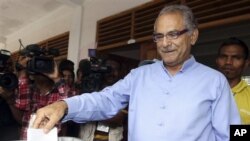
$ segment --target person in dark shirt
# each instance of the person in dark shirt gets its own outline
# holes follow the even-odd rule
[[[16,119],[16,115],[18,115],[18,111],[16,107],[14,105],[13,99],[15,98],[14,95],[12,95],[14,92],[15,85],[11,85],[14,84],[14,77],[16,75],[12,74],[13,76],[13,77],[9,75],[9,74],[13,72],[13,63],[11,59],[5,60],[1,57],[0,59],[1,63],[0,70],[1,74],[0,73],[1,78],[0,92],[0,141],[6,141],[19,139],[19,131],[20,125]],[[4,85],[2,85],[2,82],[6,82],[6,80],[10,80]],[[2,62],[6,61],[7,62],[3,63]],[[2,77],[4,75],[6,76],[4,77]],[[6,77],[7,76],[8,74],[8,77]],[[13,79],[9,79],[12,78],[13,78]],[[12,114],[15,113],[17,114]]]

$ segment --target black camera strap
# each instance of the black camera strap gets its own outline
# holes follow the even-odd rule
[[[51,90],[50,90],[44,95],[47,95],[51,93],[57,89],[57,88],[63,84],[65,84],[65,80],[64,79],[60,79],[59,81],[55,83]]]

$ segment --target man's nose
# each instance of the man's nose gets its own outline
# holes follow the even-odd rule
[[[171,44],[171,40],[167,38],[169,37],[165,36],[164,35],[162,42],[163,42],[163,46],[167,46]]]
[[[226,64],[232,64],[233,62],[232,58],[231,57],[227,57],[226,62]]]

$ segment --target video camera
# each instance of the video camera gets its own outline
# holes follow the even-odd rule
[[[57,49],[50,48],[48,49],[39,47],[39,45],[35,44],[31,44],[27,46],[25,46],[27,47],[20,51],[20,55],[26,56],[31,58],[31,60],[29,60],[27,64],[27,68],[26,68],[28,72],[32,74],[41,73],[49,73],[53,72],[54,68],[54,62],[53,57],[58,56],[59,54],[59,50]]]
[[[81,71],[83,78],[81,78],[81,91],[79,91],[83,93],[87,92],[91,92],[96,91],[101,89],[101,87],[103,80],[103,75],[106,73],[110,73],[112,68],[109,66],[107,66],[105,65],[103,60],[95,57],[91,57],[90,60],[85,59],[80,61],[79,66],[79,70]]]
[[[6,50],[0,50],[0,86],[4,87],[2,88],[11,89],[16,88],[18,85],[18,80],[15,74],[11,72],[8,71],[10,70],[6,70],[8,64],[7,63],[7,62],[9,59],[11,55],[10,51]]]
[[[90,67],[91,65],[90,69],[92,73],[107,73],[111,72],[111,68],[112,67],[108,66],[105,65],[103,60],[101,59],[99,59],[95,57],[91,57],[90,60]]]

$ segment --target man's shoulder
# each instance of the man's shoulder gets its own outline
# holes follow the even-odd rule
[[[142,66],[138,66],[138,67],[131,70],[130,71],[125,77],[126,78],[133,79],[142,78],[149,77],[153,77],[161,71],[161,69],[158,69],[161,67],[159,63],[157,61],[156,63],[144,65]]]
[[[210,73],[216,75],[223,76],[223,74],[217,70],[209,66],[199,63],[198,64],[200,65],[198,65],[200,69],[207,73]]]
[[[151,64],[147,64],[142,66],[138,66],[138,67],[131,70],[131,72],[135,74],[139,73],[140,74],[152,73],[156,73],[161,69],[158,69],[162,67],[161,66],[160,62],[156,61],[158,62],[155,62]]]
[[[162,61],[158,60],[151,61],[150,59],[149,63],[147,63],[148,61],[147,59],[146,62],[143,62],[139,63],[143,65],[140,65],[136,68],[139,69],[143,70],[147,69],[151,69],[161,65]]]
[[[242,84],[248,92],[250,95],[250,86],[248,81],[242,79],[241,82]]]
[[[215,69],[200,63],[198,63],[199,65],[198,69],[200,70],[198,72],[194,72],[194,74],[199,75],[202,77],[204,77],[204,79],[209,80],[211,80],[215,82],[222,83],[227,83],[227,79],[226,78],[222,73]]]

